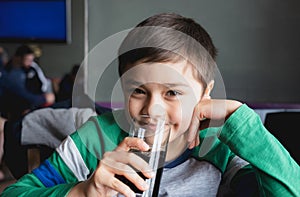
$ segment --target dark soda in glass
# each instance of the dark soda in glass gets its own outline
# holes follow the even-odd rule
[[[154,181],[154,184],[151,188],[151,185],[150,186],[149,191],[145,191],[145,192],[149,194],[145,196],[148,197],[156,197],[158,196],[160,183],[163,171],[163,169],[166,153],[165,151],[153,152],[151,152],[151,150],[146,152],[142,152],[135,150],[130,150],[130,152],[132,152],[139,156],[143,159],[148,163],[150,159],[150,154],[155,154],[158,156],[159,156],[158,164],[158,168],[156,169],[152,169],[156,171],[155,175],[150,182],[151,183],[151,181]],[[114,176],[130,187],[137,195],[138,196],[142,196],[143,192],[143,191],[139,190],[136,186],[125,177],[121,175]],[[143,172],[138,172],[139,176],[141,176],[145,181],[146,179],[146,177],[141,173]]]

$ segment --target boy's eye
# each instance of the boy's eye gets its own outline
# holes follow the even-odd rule
[[[177,91],[173,90],[169,90],[167,93],[167,96],[177,96],[181,94]]]
[[[144,94],[146,93],[142,90],[138,88],[137,88],[133,90],[133,94]]]

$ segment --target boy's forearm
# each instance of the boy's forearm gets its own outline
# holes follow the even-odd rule
[[[255,112],[244,105],[229,117],[222,129],[220,136],[220,140],[227,144],[233,152],[250,163],[256,168],[257,175],[260,179],[262,187],[269,185],[271,185],[277,188],[281,185],[281,189],[276,190],[266,190],[269,188],[265,188],[266,192],[275,192],[286,191],[288,187],[290,192],[300,195],[299,191],[297,191],[300,184],[300,168],[285,149],[274,136],[270,134],[263,125],[259,117]]]
[[[62,184],[54,186],[49,188],[37,186],[32,184],[27,184],[30,182],[25,181],[26,183],[21,182],[13,184],[12,186],[8,186],[0,195],[2,197],[30,197],[34,196],[45,197],[49,197],[66,196],[74,185],[73,183],[69,184]]]

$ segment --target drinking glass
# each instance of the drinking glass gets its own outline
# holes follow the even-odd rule
[[[147,178],[140,172],[137,173],[143,178],[146,179],[146,183],[149,185],[149,189],[145,191],[141,191],[133,184],[124,177],[120,179],[131,188],[136,194],[136,196],[149,197],[154,197],[158,196],[160,181],[162,176],[166,155],[170,134],[171,129],[170,125],[166,123],[165,117],[161,116],[152,117],[148,116],[142,116],[132,120],[132,124],[129,133],[129,137],[136,137],[144,140],[150,147],[148,151],[141,151],[136,149],[132,149],[129,151],[134,153],[146,161],[150,167],[155,172],[155,176],[152,178]]]

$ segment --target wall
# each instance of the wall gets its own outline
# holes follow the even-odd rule
[[[187,1],[177,0],[167,0],[163,1],[155,0],[150,1],[142,0],[125,0],[121,1],[113,0],[109,1],[99,0],[89,0],[89,40],[90,50],[100,42],[106,38],[118,32],[132,27],[145,18],[156,13],[163,12],[176,12],[185,16],[193,18],[201,24],[210,34],[219,51],[217,62],[225,84],[227,97],[249,102],[287,102],[291,103],[300,101],[300,93],[298,85],[300,81],[299,75],[300,71],[298,49],[300,42],[300,11],[299,13],[300,2],[289,0],[285,1],[277,0],[269,0],[261,1],[257,0],[249,1],[232,0],[228,1],[216,0],[191,0]],[[96,93],[96,98],[101,101],[110,100],[110,91],[117,78],[113,65],[106,68],[105,76],[102,77]],[[105,68],[108,65],[100,65]],[[91,72],[88,75],[93,76]]]

